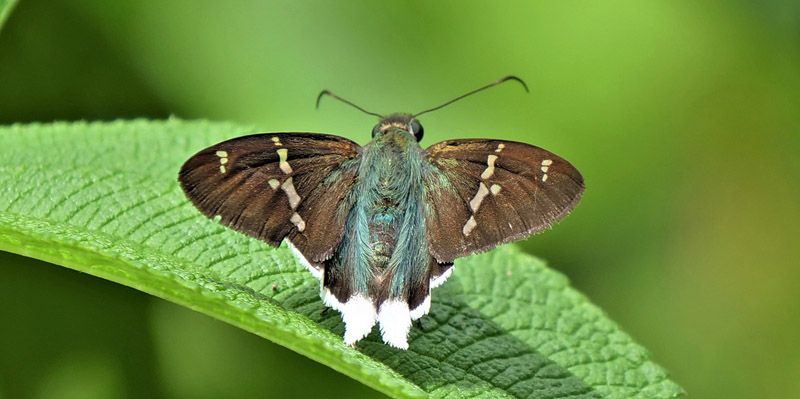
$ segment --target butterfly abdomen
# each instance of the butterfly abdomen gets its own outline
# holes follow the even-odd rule
[[[369,225],[370,245],[372,252],[372,259],[371,266],[373,274],[382,274],[389,265],[396,243],[395,230],[400,216],[397,208],[391,206],[379,207],[372,216]]]
[[[345,229],[346,234],[337,250],[338,255],[326,264],[326,287],[330,293],[341,293],[334,299],[342,305],[344,319],[354,321],[347,323],[346,341],[358,340],[368,333],[376,322],[380,323],[384,339],[394,346],[407,347],[406,336],[411,323],[411,312],[423,302],[428,292],[428,265],[431,259],[427,247],[427,233],[424,221],[424,182],[421,176],[422,168],[421,150],[416,142],[406,131],[386,132],[364,148],[359,169],[359,180],[354,187],[355,201]],[[373,309],[369,311],[360,310],[361,314],[355,316],[346,306],[354,298],[364,298],[371,302]],[[353,320],[358,317],[372,320]]]

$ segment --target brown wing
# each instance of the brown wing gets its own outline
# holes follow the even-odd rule
[[[428,208],[427,223],[429,247],[438,262],[450,262],[459,257],[489,250],[500,244],[521,239],[548,228],[555,222],[565,217],[577,204],[584,190],[583,177],[569,162],[543,149],[523,143],[497,140],[465,139],[440,142],[425,149],[431,166],[425,178]]]
[[[349,200],[351,188],[356,180],[360,148],[355,142],[336,136],[308,133],[277,133],[250,135],[229,140],[204,149],[187,160],[180,170],[179,181],[186,195],[199,210],[210,218],[219,217],[222,223],[245,234],[258,238],[276,247],[287,237],[313,266],[319,268],[318,263],[330,257],[335,247],[342,239],[344,223],[353,202]]]

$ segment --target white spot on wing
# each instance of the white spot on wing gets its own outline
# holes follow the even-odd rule
[[[220,172],[224,174],[225,172],[226,174],[226,169],[224,165],[220,165],[219,170],[220,168]]]
[[[345,325],[344,341],[346,345],[352,346],[354,343],[368,335],[377,320],[375,308],[371,300],[359,294],[349,297],[348,301],[341,305],[341,309],[342,319]],[[329,297],[334,297],[331,293]]]
[[[491,188],[490,186],[490,191],[492,195],[496,195],[497,194],[501,191],[502,187],[500,185],[496,184],[492,184]]]
[[[315,267],[311,265],[305,257],[294,245],[289,239],[285,239],[287,245],[292,251],[301,263],[315,278],[320,279],[322,278],[322,270]]]
[[[473,213],[477,212],[484,198],[489,194],[489,190],[483,182],[480,181],[478,191],[470,202],[470,207]]]
[[[493,176],[495,169],[495,162],[499,156],[495,155],[489,155],[487,159],[487,167],[483,172],[481,175],[482,180],[483,179],[488,179]]]
[[[377,317],[379,323],[383,341],[389,345],[401,349],[408,349],[407,337],[411,324],[411,315],[407,303],[401,300],[395,299],[391,299],[384,302],[380,307]]]
[[[304,221],[300,215],[296,212],[294,212],[290,218],[290,220],[297,228],[299,232],[300,232],[304,231],[305,227],[306,226]]]
[[[280,186],[287,195],[291,209],[296,209],[301,199],[301,198],[297,193],[294,186],[292,177],[290,177]]]
[[[292,169],[287,160],[288,158],[288,151],[285,147],[276,151],[279,156],[279,166],[282,171],[286,174],[292,174]]]
[[[344,338],[345,344],[352,346],[353,344],[367,335],[375,324],[377,320],[375,308],[371,300],[359,294],[352,296],[344,303],[339,302],[328,288],[323,288],[322,298],[325,305],[341,313],[343,322],[345,323],[345,331]]]
[[[216,155],[221,158],[226,157],[228,157],[228,153],[225,151],[216,151]]]
[[[282,144],[279,137],[272,137],[271,139],[277,147],[278,146],[282,146]]]
[[[498,153],[502,151],[505,146],[503,143],[502,143],[498,144],[498,146],[496,150],[495,148],[495,152],[499,152]]]
[[[271,187],[273,190],[277,190],[280,186],[280,182],[276,179],[270,179],[268,182]]]
[[[542,181],[545,182],[547,180],[548,176],[549,175],[545,174],[542,177]]]
[[[548,166],[552,164],[552,160],[548,159],[544,160],[541,163],[542,166]]]

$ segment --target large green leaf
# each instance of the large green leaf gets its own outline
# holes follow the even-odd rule
[[[412,329],[409,351],[397,350],[382,344],[376,330],[355,349],[342,344],[343,325],[336,311],[322,315],[318,281],[302,268],[285,248],[277,249],[225,228],[199,214],[184,197],[176,181],[178,167],[189,155],[215,142],[253,131],[233,124],[171,120],[162,122],[133,121],[15,126],[0,128],[0,199],[0,249],[34,257],[124,284],[194,309],[264,337],[329,366],[396,398],[420,397],[551,398],[666,398],[682,396],[683,390],[668,379],[665,371],[647,359],[648,355],[587,299],[569,286],[566,278],[510,245],[458,262],[453,278],[435,292],[431,314],[421,320],[424,330]]]
[[[4,23],[13,9],[17,1],[18,0],[0,0],[0,31]]]

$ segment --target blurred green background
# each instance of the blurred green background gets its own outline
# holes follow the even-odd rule
[[[376,119],[326,99],[318,112],[313,107],[316,94],[324,87],[374,112],[420,111],[512,72],[527,80],[531,95],[509,83],[423,117],[426,146],[446,138],[487,137],[526,141],[566,157],[583,172],[588,189],[576,211],[553,230],[524,242],[525,249],[548,260],[644,346],[694,398],[800,397],[800,109],[800,3],[785,1],[568,1],[536,2],[394,1],[157,1],[21,0],[0,33],[0,123],[178,117],[238,121],[262,131],[312,131],[334,133],[365,143]],[[59,398],[380,397],[352,380],[250,334],[128,288],[15,255],[0,252],[0,398]]]

